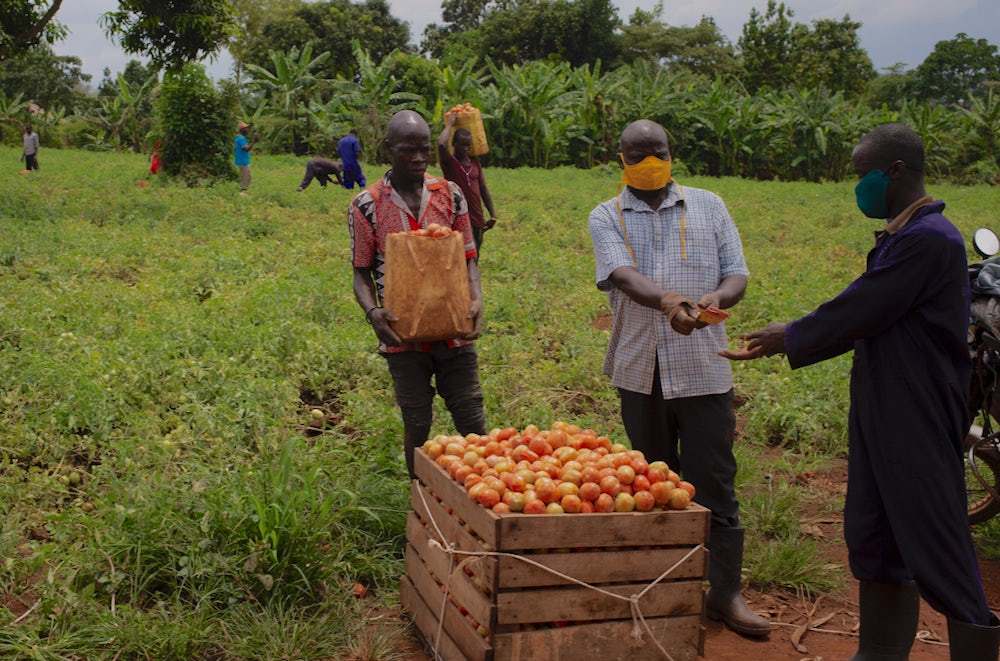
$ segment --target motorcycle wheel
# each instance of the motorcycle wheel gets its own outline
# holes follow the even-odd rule
[[[980,482],[969,464],[969,449],[977,444],[982,440],[981,431],[974,427],[966,437],[964,451],[969,524],[974,525],[985,522],[1000,513],[1000,504]],[[995,445],[991,444],[977,448],[973,454],[976,468],[982,478],[986,480],[995,492],[1000,492],[1000,452]]]

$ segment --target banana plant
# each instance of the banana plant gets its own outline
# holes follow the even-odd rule
[[[361,144],[370,146],[368,157],[378,158],[378,153],[373,147],[382,143],[389,120],[395,113],[405,109],[414,109],[423,100],[419,94],[394,91],[398,83],[386,63],[393,53],[388,54],[381,64],[376,64],[368,52],[363,48],[358,40],[352,40],[352,46],[358,69],[354,80],[339,80],[335,82],[332,98],[336,100],[335,111],[348,118],[350,127],[356,129]]]
[[[569,66],[566,62],[555,64],[539,61],[518,65],[506,65],[499,67],[489,60],[488,64],[493,80],[490,86],[484,90],[484,106],[488,107],[493,117],[491,134],[497,136],[496,155],[506,167],[530,164],[540,167],[551,167],[568,159],[569,148],[568,128],[573,121],[574,109],[581,97],[580,91],[568,88]]]
[[[141,84],[132,86],[120,72],[117,78],[117,94],[110,98],[101,98],[95,111],[88,119],[100,129],[101,134],[95,142],[118,151],[126,147],[138,153],[145,149],[145,137],[152,125],[149,98],[158,81],[158,76],[154,74]]]
[[[897,119],[909,126],[921,136],[925,147],[925,171],[933,176],[949,176],[961,155],[954,151],[958,136],[964,129],[956,124],[954,113],[945,106],[918,102],[907,98],[902,102]]]
[[[309,133],[308,113],[304,113],[305,105],[317,89],[321,82],[315,71],[332,56],[328,50],[313,57],[313,42],[308,42],[300,49],[294,46],[287,52],[269,51],[273,71],[254,64],[245,64],[246,72],[252,76],[251,88],[259,92],[286,122],[276,130],[277,135],[270,137],[277,141],[284,141],[283,147],[297,154],[304,153],[307,146],[302,138]]]
[[[569,85],[580,93],[580,102],[576,107],[572,124],[569,128],[571,145],[578,154],[573,158],[578,166],[589,167],[612,160],[617,148],[619,130],[617,112],[619,98],[623,93],[627,81],[622,75],[602,74],[600,59],[592,67],[585,65],[571,71]]]
[[[23,94],[19,93],[12,98],[0,91],[0,122],[9,123],[16,125],[19,131],[23,131],[24,125],[21,120],[29,114],[29,106],[27,102],[23,101]]]
[[[482,107],[481,100],[482,90],[489,81],[488,69],[484,66],[479,65],[477,60],[473,59],[466,61],[460,68],[456,69],[446,66],[442,68],[441,86],[439,91],[437,103],[432,120],[438,122],[442,121],[444,109],[458,103],[470,103],[484,111],[484,115],[488,116],[488,109]]]
[[[964,124],[971,139],[967,143],[971,142],[973,149],[972,158],[992,162],[994,171],[993,176],[994,181],[1000,174],[1000,155],[997,150],[1000,145],[1000,96],[991,89],[985,97],[974,97],[969,108],[960,105],[959,109],[964,120]]]

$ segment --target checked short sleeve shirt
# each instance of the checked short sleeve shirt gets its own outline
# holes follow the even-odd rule
[[[476,249],[471,229],[466,201],[457,184],[425,174],[419,217],[414,219],[407,204],[393,188],[388,173],[379,180],[357,195],[348,208],[348,224],[350,233],[352,267],[371,268],[374,272],[377,296],[381,305],[384,285],[385,248],[388,234],[426,227],[432,222],[462,233],[466,259],[475,259]],[[380,345],[379,350],[388,353],[429,350],[427,343],[405,343],[398,347]],[[459,339],[449,340],[449,346],[461,346],[472,342]]]
[[[639,199],[626,187],[618,197],[598,205],[590,214],[589,227],[595,254],[597,287],[607,294],[613,317],[611,334],[603,370],[615,387],[642,394],[651,394],[655,363],[659,360],[661,387],[666,399],[725,393],[733,386],[732,371],[728,360],[716,354],[728,346],[725,324],[710,325],[685,336],[673,331],[664,313],[636,303],[614,285],[609,276],[619,267],[632,266],[663,289],[676,292],[695,302],[702,296],[715,290],[725,277],[749,274],[737,229],[722,199],[711,192],[679,185],[673,182],[666,199],[656,211]]]

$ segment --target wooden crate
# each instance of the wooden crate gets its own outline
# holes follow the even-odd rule
[[[691,661],[703,652],[702,609],[702,582],[707,573],[707,551],[702,547],[709,527],[709,511],[695,504],[681,511],[550,515],[496,514],[469,499],[463,490],[419,448],[415,456],[415,471],[419,479],[413,483],[407,529],[406,572],[401,582],[401,601],[421,634],[447,661],[514,661],[624,658],[642,654],[654,659],[663,657],[647,631],[640,640],[631,636],[633,621],[629,602],[587,587],[591,585],[614,595],[637,595],[669,568],[680,562],[670,574],[647,591],[638,603],[644,619],[656,640],[675,661]],[[451,557],[445,549],[430,540],[445,541],[455,549],[476,555]],[[557,575],[548,570],[554,570],[581,583]],[[491,550],[502,555],[477,555]]]

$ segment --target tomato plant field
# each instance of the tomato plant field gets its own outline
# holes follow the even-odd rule
[[[412,494],[401,452],[402,429],[390,379],[371,328],[353,299],[346,210],[353,192],[331,186],[296,192],[305,159],[255,154],[251,189],[241,197],[236,182],[189,188],[150,176],[144,156],[67,150],[47,151],[41,171],[20,177],[17,150],[0,149],[0,430],[0,657],[51,659],[413,659],[416,642],[397,612]],[[506,428],[565,421],[626,444],[619,416],[617,394],[600,371],[608,338],[606,297],[596,289],[587,218],[595,204],[616,194],[619,169],[487,169],[500,221],[486,235],[480,260],[486,321],[478,348],[489,427]],[[842,493],[814,489],[800,476],[824,474],[845,453],[848,355],[795,373],[777,358],[735,365],[740,423],[738,484],[748,533],[747,578],[751,586],[815,596],[842,590],[848,571],[824,554],[824,542],[807,527],[841,509]],[[876,225],[856,212],[852,184],[796,184],[688,177],[678,163],[675,176],[685,185],[707,188],[723,196],[741,232],[751,274],[748,294],[726,321],[731,340],[770,321],[795,319],[841,289],[861,270]],[[968,237],[980,224],[1000,228],[1000,190],[987,187],[929,187],[948,202],[947,212]],[[447,411],[438,403],[432,435],[452,435]],[[1000,533],[987,526],[977,536],[986,552],[1000,545]],[[382,174],[378,166],[365,163],[370,180]]]

